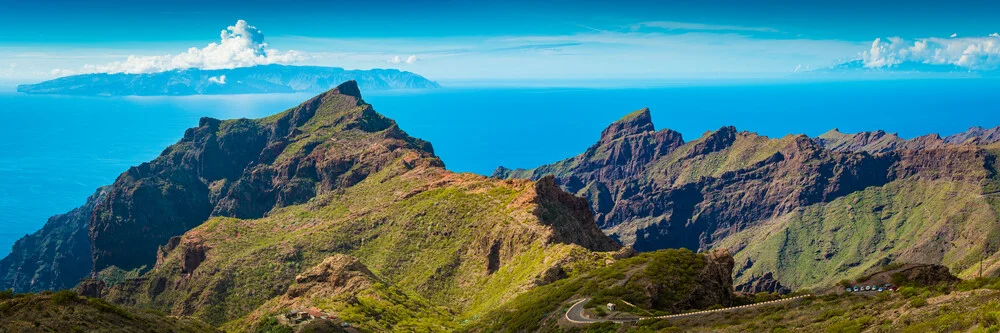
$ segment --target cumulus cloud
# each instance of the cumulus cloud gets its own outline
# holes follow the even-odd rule
[[[870,49],[862,53],[861,57],[865,67],[872,68],[882,68],[895,66],[906,62],[910,62],[937,65],[951,65],[972,70],[990,70],[1000,68],[1000,35],[995,33],[985,37],[926,38],[908,41],[898,37],[894,37],[884,40],[880,38],[875,39]]]
[[[404,58],[401,58],[401,57],[397,55],[390,59],[389,62],[393,64],[399,64],[403,63],[407,64],[411,64],[415,63],[418,59],[416,55],[411,55]]]
[[[53,74],[83,73],[150,73],[189,68],[210,69],[223,69],[272,64],[289,64],[303,60],[307,57],[301,52],[291,50],[283,52],[269,48],[262,31],[242,20],[238,20],[235,25],[228,27],[220,33],[221,42],[211,43],[202,48],[193,47],[181,54],[154,56],[141,56],[131,55],[123,61],[118,61],[102,65],[85,65],[82,71],[53,70]]]

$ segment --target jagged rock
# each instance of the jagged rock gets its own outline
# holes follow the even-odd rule
[[[772,272],[768,272],[758,277],[752,277],[746,282],[735,287],[735,291],[744,293],[753,294],[764,292],[765,293],[770,293],[787,294],[793,291],[789,288],[784,286],[777,280],[773,276]]]
[[[618,260],[620,260],[630,258],[638,254],[636,250],[631,247],[623,247],[617,251],[612,255],[613,259]]]
[[[358,290],[369,287],[378,280],[371,271],[360,262],[357,258],[341,254],[336,254],[325,259],[319,264],[298,275],[295,279],[296,284],[289,289],[284,298],[289,301],[294,298],[307,294],[315,295],[320,294],[334,295],[343,294],[352,294]]]
[[[184,273],[189,274],[195,271],[202,262],[205,261],[207,248],[202,242],[195,241],[193,242],[189,242],[183,245],[183,250],[181,262],[181,272]]]
[[[1000,126],[991,129],[987,129],[977,126],[971,128],[965,132],[959,133],[947,137],[943,140],[952,144],[988,144],[1000,142]]]
[[[725,307],[732,306],[734,299],[732,274],[735,262],[729,251],[724,249],[717,249],[705,253],[706,264],[698,274],[695,281],[697,281],[694,289],[687,297],[684,301],[680,302],[676,307],[682,309],[701,309],[710,307],[714,305],[720,305]]]
[[[79,283],[76,287],[76,292],[80,295],[86,297],[96,298],[100,298],[106,286],[102,280],[96,279],[88,278]]]

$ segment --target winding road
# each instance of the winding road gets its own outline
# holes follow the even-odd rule
[[[565,319],[570,322],[576,324],[587,324],[605,322],[626,323],[652,319],[670,319],[709,314],[713,313],[740,310],[784,303],[803,298],[812,295],[802,295],[788,298],[758,303],[725,308],[670,315],[650,317],[639,317],[632,319],[594,319],[583,315],[584,305],[591,298],[584,298],[577,301],[568,309],[565,315]]]

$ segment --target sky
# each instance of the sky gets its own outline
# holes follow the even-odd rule
[[[102,1],[0,0],[0,80],[32,82],[72,74],[99,72],[141,73],[184,68],[227,68],[276,63],[283,64],[336,66],[353,69],[400,68],[440,81],[635,80],[686,78],[778,78],[857,60],[866,68],[889,68],[908,62],[952,66],[966,70],[994,70],[1000,66],[1000,26],[996,19],[1000,1],[740,1],[713,0],[693,1],[435,1],[191,1],[106,0]]]

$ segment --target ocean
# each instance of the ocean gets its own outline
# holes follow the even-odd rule
[[[532,167],[577,155],[595,142],[606,125],[634,110],[649,106],[656,127],[678,130],[688,141],[726,125],[774,137],[800,133],[815,136],[834,128],[847,132],[882,129],[908,138],[929,133],[952,134],[974,126],[1000,126],[1000,81],[981,79],[928,79],[916,80],[771,83],[724,83],[667,86],[652,88],[444,88],[435,90],[362,92],[376,110],[393,119],[409,134],[429,141],[450,170],[488,175],[497,167]],[[64,213],[80,205],[97,187],[111,183],[129,167],[154,158],[167,146],[179,140],[186,128],[196,126],[200,117],[230,118],[266,116],[284,110],[312,97],[308,94],[162,97],[84,97],[28,95],[0,90],[0,210],[0,253],[7,253],[15,240],[40,228],[51,215]]]

